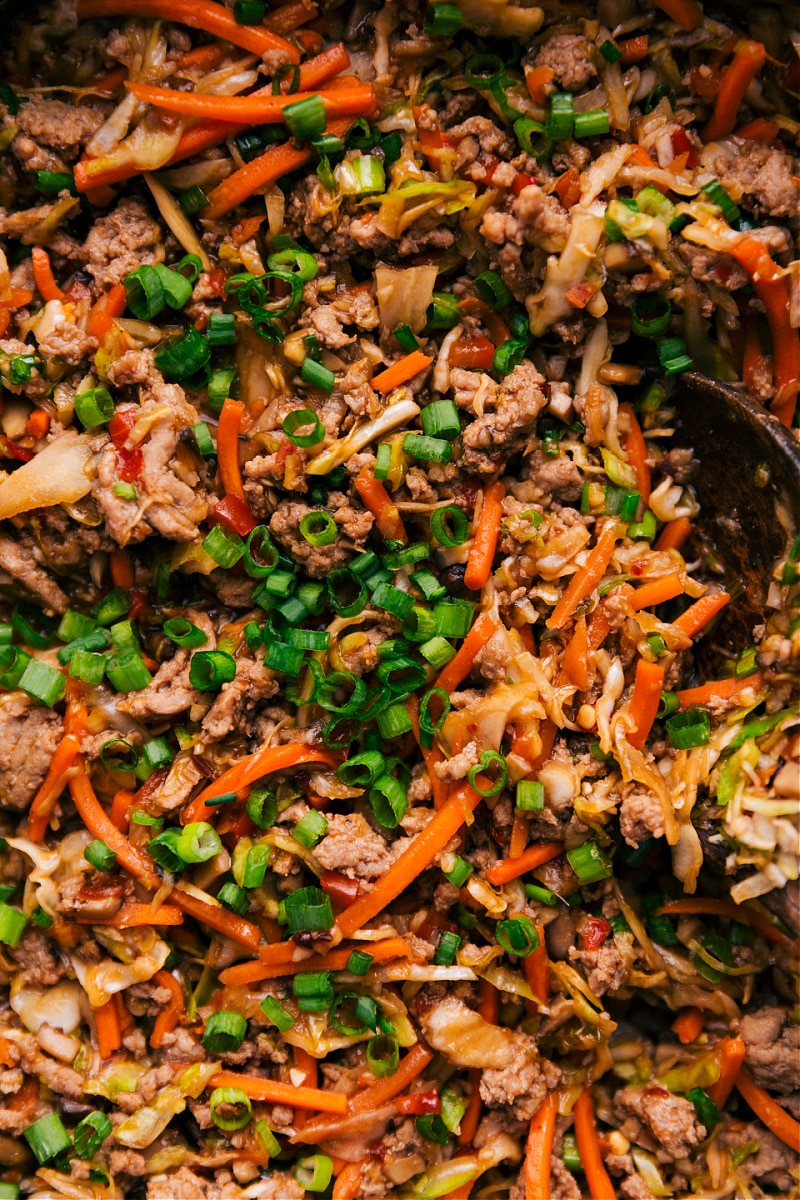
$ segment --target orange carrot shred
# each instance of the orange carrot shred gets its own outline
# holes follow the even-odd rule
[[[113,995],[107,1002],[94,1010],[99,1054],[102,1060],[108,1059],[115,1051],[120,1049],[122,1044],[119,1017]]]
[[[562,842],[543,842],[530,847],[518,858],[508,858],[500,860],[486,871],[486,879],[494,886],[500,886],[540,866],[563,853],[564,848]]]
[[[559,1103],[559,1092],[550,1092],[544,1099],[531,1120],[527,1139],[524,1166],[525,1196],[540,1200],[550,1200],[551,1194],[550,1178],[551,1174],[551,1160]]]
[[[706,704],[715,699],[731,699],[745,689],[752,689],[759,692],[763,684],[763,677],[760,673],[756,672],[751,675],[742,678],[730,677],[723,680],[711,681],[697,687],[679,690],[675,693],[683,709],[696,705]]]
[[[483,496],[483,502],[464,577],[465,586],[472,590],[481,590],[486,584],[490,575],[499,536],[502,517],[502,503],[506,492],[505,485],[500,481],[486,487]]]
[[[207,1085],[211,1089],[222,1087],[232,1087],[243,1090],[251,1098],[257,1101],[282,1104],[344,1116],[348,1109],[348,1099],[343,1093],[305,1087],[296,1088],[292,1085],[237,1072],[223,1070],[212,1076]]]
[[[377,529],[386,540],[395,540],[407,544],[407,534],[399,511],[383,485],[368,468],[363,467],[354,481],[354,485],[367,509],[373,514]]]
[[[498,628],[490,613],[482,613],[476,620],[455,656],[444,667],[436,680],[436,686],[451,694],[469,674],[476,655],[486,644]]]
[[[31,804],[29,815],[29,836],[32,841],[39,842],[43,839],[52,813],[58,798],[69,779],[69,773],[73,771],[80,746],[80,739],[72,734],[67,734],[56,749],[46,776]]]
[[[694,1007],[689,1007],[682,1012],[673,1023],[672,1028],[682,1045],[687,1045],[697,1040],[705,1027],[705,1017],[701,1011]]]
[[[416,350],[396,362],[373,378],[372,385],[375,390],[383,393],[387,393],[407,382],[422,371],[428,368],[433,361],[433,357],[425,355],[421,350]]]
[[[162,1046],[166,1034],[172,1032],[176,1027],[181,1015],[185,1009],[183,990],[171,972],[162,969],[155,973],[154,982],[160,987],[170,991],[170,999],[166,1007],[160,1010],[156,1018],[150,1040],[151,1047],[158,1048]]]
[[[638,750],[643,750],[648,736],[656,716],[663,688],[665,675],[664,668],[656,663],[650,663],[640,657],[637,663],[635,681],[630,703],[630,713],[635,722],[635,729],[627,735],[629,743]]]
[[[680,548],[692,533],[691,521],[685,517],[679,517],[667,523],[654,544],[654,548],[659,551],[663,551]]]
[[[709,593],[702,597],[693,604],[672,623],[689,637],[693,637],[703,629],[730,601],[730,596],[727,592]]]
[[[726,1038],[721,1041],[716,1048],[720,1067],[720,1074],[718,1080],[707,1087],[706,1091],[717,1106],[721,1110],[726,1102],[734,1086],[745,1056],[746,1049],[744,1041],[739,1036],[732,1038]]]
[[[48,253],[43,247],[34,246],[32,250],[32,263],[34,280],[39,293],[45,301],[57,300],[62,301],[66,300],[66,295],[57,284],[54,277]]]
[[[616,1191],[606,1171],[603,1161],[596,1126],[590,1089],[586,1089],[581,1095],[574,1105],[573,1111],[575,1134],[590,1195],[593,1200],[616,1200]]]
[[[617,540],[621,537],[624,531],[623,525],[610,521],[604,527],[595,546],[589,555],[586,564],[572,576],[546,623],[549,629],[560,629],[568,622],[578,605],[591,594],[600,582],[612,557]]]
[[[224,402],[220,413],[217,432],[217,447],[220,479],[225,494],[234,495],[246,504],[239,459],[239,448],[238,441],[244,409],[243,402],[227,398]]]
[[[674,572],[644,584],[635,590],[629,599],[630,607],[635,611],[656,606],[684,593],[684,586],[680,573]]]
[[[587,691],[590,685],[589,666],[588,658],[589,652],[589,644],[586,617],[582,613],[577,619],[574,633],[564,652],[562,660],[562,666],[571,683],[581,692]]]
[[[734,58],[724,73],[721,85],[716,94],[713,113],[703,130],[703,140],[708,142],[725,136],[733,131],[737,117],[745,92],[766,59],[766,49],[760,42],[743,40],[736,44]]]
[[[755,1083],[745,1069],[741,1068],[736,1078],[735,1087],[767,1128],[798,1154],[800,1150],[800,1124],[762,1088]]]

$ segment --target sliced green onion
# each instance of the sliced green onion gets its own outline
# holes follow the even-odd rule
[[[204,801],[205,807],[216,807],[236,802],[237,797],[235,792],[226,792],[209,798]]]
[[[277,796],[265,785],[257,785],[252,790],[246,803],[246,814],[257,827],[265,829],[269,828],[274,824],[277,817]]]
[[[176,310],[183,308],[190,298],[192,291],[192,283],[183,275],[176,271],[170,269],[163,264],[157,264],[155,268],[162,286],[165,301],[168,306]]]
[[[287,896],[285,904],[287,924],[291,932],[328,930],[333,926],[333,914],[330,899],[327,894],[319,888],[311,886],[300,889]]]
[[[419,719],[421,739],[425,748],[431,748],[434,739],[440,731],[451,709],[450,697],[445,690],[439,687],[433,687],[427,691],[420,701],[419,710]],[[432,708],[435,699],[441,705],[438,718],[434,718]]]
[[[264,660],[264,665],[273,670],[296,677],[301,671],[305,660],[302,652],[283,643],[272,642],[267,645]]]
[[[607,62],[613,64],[619,61],[622,57],[622,53],[614,43],[607,39],[600,46],[600,52]]]
[[[316,413],[309,409],[298,409],[288,414],[282,421],[282,430],[291,443],[299,447],[310,447],[315,445],[325,437],[325,430]],[[305,433],[297,432],[302,429],[311,430]],[[304,363],[313,360],[305,359]]]
[[[259,25],[263,22],[265,14],[265,5],[264,0],[236,0],[234,7],[234,18],[236,23],[246,25]]]
[[[99,386],[77,394],[74,399],[75,412],[84,427],[92,429],[97,428],[107,423],[114,416],[114,404],[112,396],[105,387]]]
[[[246,914],[249,908],[249,900],[246,891],[232,880],[227,880],[217,894],[217,899],[228,908],[240,916]]]
[[[516,807],[519,811],[528,812],[542,812],[544,805],[544,787],[539,781],[521,780],[516,786]]]
[[[4,671],[0,678],[0,685],[10,691],[16,689],[19,685],[19,681],[32,657],[17,647],[4,647],[0,669]]]
[[[297,1000],[300,1011],[305,1012],[319,1012],[328,1010],[334,1002],[334,994],[331,982],[331,972],[323,971],[300,973],[293,977],[292,986],[293,994]]]
[[[317,1154],[298,1160],[294,1169],[294,1178],[305,1190],[313,1193],[324,1192],[330,1184],[333,1174],[333,1160],[325,1154]]]
[[[610,121],[608,112],[603,108],[574,113],[574,136],[578,138],[608,134],[610,130]]]
[[[519,957],[526,957],[532,953],[539,947],[540,941],[539,936],[533,923],[527,916],[518,916],[499,922],[496,931],[497,942],[506,952]]]
[[[311,849],[326,836],[328,828],[328,822],[320,812],[312,809],[297,823],[292,832],[293,838],[307,849]]]
[[[220,1009],[210,1015],[206,1023],[202,1038],[203,1047],[212,1054],[218,1054],[238,1050],[241,1046],[247,1033],[247,1021],[241,1013],[233,1010]]]
[[[250,1121],[252,1117],[252,1106],[249,1096],[241,1089],[230,1087],[219,1087],[212,1091],[209,1101],[210,1114],[212,1121],[216,1127],[224,1131],[232,1131],[244,1128]]]
[[[430,523],[431,533],[441,545],[447,548],[463,544],[466,540],[470,523],[462,509],[454,505],[449,505],[436,510],[431,514]]]
[[[405,547],[397,552],[384,555],[384,565],[394,571],[429,558],[431,548],[429,542],[419,542]]]
[[[657,531],[657,527],[655,515],[649,508],[644,513],[640,522],[628,524],[627,535],[631,540],[643,540],[652,541],[655,536]]]
[[[647,115],[654,110],[663,98],[667,98],[671,108],[675,110],[677,99],[675,88],[669,82],[662,82],[653,87],[644,100],[643,110]]]
[[[446,330],[452,328],[462,320],[462,313],[458,305],[457,299],[449,293],[439,292],[433,292],[432,302],[428,307],[426,317],[428,327],[432,329]]]
[[[296,1023],[296,1018],[274,997],[268,994],[261,1004],[261,1009],[270,1021],[282,1032],[287,1032]]]
[[[52,1112],[27,1127],[23,1132],[26,1139],[39,1165],[44,1165],[73,1147],[70,1137],[63,1124],[60,1116],[56,1112]]]
[[[425,1114],[415,1118],[415,1126],[418,1132],[427,1140],[439,1145],[447,1145],[450,1139],[450,1132],[439,1114]]]
[[[465,66],[465,77],[469,86],[479,91],[490,90],[492,84],[500,82],[504,74],[504,65],[502,61],[496,54],[485,53],[475,55],[468,59]]]
[[[206,862],[220,852],[222,846],[219,836],[214,828],[207,822],[193,822],[184,826],[176,843],[176,853],[184,863],[195,863]]]
[[[328,395],[332,394],[336,379],[335,373],[308,356],[303,361],[300,372],[301,377],[305,382]],[[295,442],[299,445],[306,445],[315,443],[303,443]],[[322,440],[318,436],[315,441]]]
[[[395,1074],[399,1065],[399,1044],[395,1038],[386,1034],[381,1034],[370,1039],[367,1045],[366,1052],[367,1064],[371,1072],[377,1077],[387,1077]]]
[[[372,601],[375,607],[385,610],[402,621],[408,617],[414,605],[413,597],[408,593],[401,590],[388,583],[380,582],[373,592]]]
[[[548,106],[545,124],[545,133],[548,138],[554,141],[562,141],[570,138],[573,134],[575,115],[572,95],[568,92],[558,92],[552,94],[548,100]]]
[[[210,360],[211,350],[207,342],[194,327],[190,326],[183,334],[168,343],[154,355],[156,365],[168,382],[181,382],[197,374],[207,366]]]
[[[412,573],[409,580],[421,593],[424,598],[429,601],[434,601],[441,598],[446,594],[446,589],[432,572],[426,569]]]
[[[273,1157],[279,1154],[281,1149],[280,1144],[266,1121],[262,1119],[254,1123],[253,1130],[265,1154],[269,1157]]]
[[[381,736],[388,740],[401,736],[412,729],[411,719],[404,704],[398,703],[390,705],[378,713],[376,719]]]
[[[338,532],[338,527],[334,519],[326,512],[322,510],[315,510],[304,515],[300,522],[299,529],[302,536],[311,546],[324,546],[333,543],[336,539]]]
[[[67,172],[57,172],[46,170],[35,170],[34,175],[34,184],[37,191],[46,196],[55,197],[65,190],[72,195],[78,195],[73,175]]]
[[[382,775],[385,765],[385,758],[378,750],[369,750],[356,755],[348,759],[337,767],[336,772],[337,778],[348,787],[369,787]]]
[[[216,450],[208,426],[205,422],[200,421],[192,426],[192,430],[194,434],[198,450],[203,458],[212,458],[216,456]]]
[[[434,608],[434,614],[437,624],[437,634],[446,638],[462,638],[466,636],[470,629],[475,608],[475,604],[469,601],[453,599],[438,601]]]
[[[209,345],[213,347],[236,344],[236,320],[234,315],[230,313],[212,313],[209,317],[206,332],[206,339]]]
[[[583,1164],[575,1135],[571,1130],[563,1135],[562,1160],[565,1166],[570,1172],[583,1171]]]
[[[715,931],[710,931],[704,936],[700,945],[706,955],[719,963],[719,967],[709,963],[703,955],[696,951],[693,956],[693,965],[699,974],[712,983],[718,983],[722,981],[727,973],[726,968],[733,965],[732,953],[728,940]]]
[[[449,442],[439,438],[435,438],[413,433],[409,433],[404,436],[402,446],[403,450],[409,457],[428,462],[441,463],[449,463],[452,455],[452,449]]]
[[[339,1032],[348,1037],[357,1037],[365,1033],[367,1026],[358,1015],[358,1005],[362,998],[356,992],[343,992],[338,995],[329,1015],[329,1023]]]
[[[505,376],[513,371],[515,367],[521,364],[527,350],[527,340],[509,339],[497,347],[493,356],[492,370]]]
[[[525,892],[528,899],[545,905],[549,907],[556,907],[558,903],[559,897],[549,889],[535,884],[525,884]]]
[[[721,1116],[718,1107],[705,1090],[699,1087],[693,1089],[686,1093],[686,1099],[693,1104],[699,1121],[706,1128],[707,1134],[720,1122]]]
[[[113,588],[93,611],[99,625],[104,626],[110,625],[120,619],[130,610],[131,604],[129,593],[121,588]]]
[[[217,369],[210,373],[207,389],[210,410],[216,415],[219,414],[226,399],[231,395],[232,387],[236,374],[236,369],[232,366]]]
[[[192,657],[189,669],[189,677],[192,687],[200,691],[218,691],[224,683],[232,681],[236,674],[236,661],[231,655],[220,651],[198,651]]]
[[[667,374],[675,374],[692,368],[692,360],[687,351],[686,345],[682,338],[672,337],[660,341],[657,346],[660,364]]]
[[[730,224],[741,218],[741,212],[739,208],[722,185],[718,180],[712,180],[702,185],[701,190],[713,204],[720,208],[724,217]]]
[[[245,544],[243,540],[237,533],[225,529],[222,525],[218,524],[213,527],[203,540],[202,547],[205,552],[215,563],[226,569],[231,569],[245,554]]]
[[[40,660],[32,658],[26,665],[19,682],[18,686],[34,699],[52,708],[55,704],[63,698],[66,690],[66,678],[59,671]]]
[[[444,872],[446,878],[454,887],[461,888],[471,876],[474,869],[471,864],[459,855],[456,855],[453,867],[448,871]]]
[[[487,797],[497,795],[506,785],[508,778],[508,769],[504,758],[495,751],[486,750],[482,754],[479,762],[468,770],[468,780],[471,787],[480,795]],[[488,787],[484,788],[478,781],[478,776],[487,772],[491,767],[495,767],[497,772],[496,777],[489,781]]]
[[[458,410],[452,400],[446,399],[432,402],[422,409],[420,416],[423,429],[425,435],[432,438],[442,438],[450,442],[461,434],[461,428]]]
[[[670,227],[675,215],[675,205],[653,185],[647,185],[636,195],[636,205],[639,211],[651,216],[660,218]]]
[[[612,865],[605,854],[595,841],[589,841],[581,845],[567,850],[567,858],[572,869],[580,882],[582,887],[611,877],[613,873]]]
[[[13,948],[17,946],[28,922],[28,918],[21,912],[3,902],[0,902],[0,942]]]
[[[163,627],[164,634],[177,645],[186,648],[195,648],[207,643],[208,637],[203,630],[185,618],[178,617],[167,620]]]
[[[384,774],[376,780],[369,793],[369,799],[375,819],[384,828],[393,829],[397,827],[405,814],[408,806],[408,801],[405,789],[399,781],[389,774]]]
[[[71,656],[69,670],[70,677],[95,686],[101,682],[105,674],[106,668],[106,659],[104,655],[78,648]]]
[[[169,765],[173,760],[174,756],[165,737],[164,736],[152,739],[144,744],[142,754],[145,763],[152,769],[156,769],[160,767]]]
[[[426,682],[427,674],[426,670],[422,665],[407,657],[399,656],[394,658],[384,660],[379,663],[376,669],[377,678],[392,691],[406,695],[415,690]]]
[[[283,118],[291,135],[301,142],[321,136],[325,132],[326,122],[326,116],[324,104],[320,96],[314,95],[285,107],[283,111]]]
[[[35,649],[42,650],[49,648],[54,638],[56,631],[54,622],[45,616],[38,607],[25,603],[19,603],[13,608],[11,616],[11,625],[23,643]]]
[[[698,708],[692,708],[684,712],[679,712],[667,718],[666,723],[667,733],[671,744],[674,748],[682,750],[708,744],[710,737],[710,717],[707,710]]]
[[[409,325],[403,324],[394,330],[394,336],[398,343],[405,352],[412,353],[420,348],[420,344]]]
[[[242,873],[241,882],[242,887],[246,889],[257,888],[263,885],[265,875],[270,859],[270,847],[265,844],[256,844],[250,848],[246,856]]]
[[[113,739],[103,744],[100,753],[101,762],[110,771],[133,771],[139,763],[140,758],[138,750],[132,745],[121,739]]]
[[[346,967],[346,971],[354,975],[361,977],[366,976],[374,961],[373,956],[366,952],[359,950],[353,950],[350,955]]]
[[[463,27],[464,19],[461,11],[457,4],[447,3],[433,3],[427,8],[423,23],[424,32],[431,37],[451,37]]]
[[[94,839],[84,850],[84,857],[92,866],[101,871],[110,871],[116,865],[117,859],[116,854],[109,848],[105,842],[99,839]]]
[[[261,525],[252,530],[246,539],[244,554],[244,565],[246,573],[252,578],[265,578],[273,572],[277,566],[279,559],[278,551],[270,540],[268,526]]]
[[[152,321],[164,309],[166,301],[160,277],[154,266],[145,264],[130,273],[124,280],[127,306],[140,321]]]
[[[513,302],[513,295],[498,272],[491,269],[482,272],[476,276],[474,282],[480,298],[493,310],[505,308]]]
[[[454,962],[456,954],[461,944],[461,937],[457,934],[450,931],[443,931],[433,959],[434,965],[442,965],[449,966]]]
[[[112,1124],[106,1113],[98,1110],[94,1110],[81,1120],[74,1130],[73,1145],[76,1156],[80,1159],[85,1160],[91,1159],[99,1150],[105,1140],[112,1132]]]
[[[640,336],[651,337],[658,337],[665,333],[669,325],[672,312],[672,304],[668,298],[657,294],[638,295],[634,300],[631,310],[631,327],[634,333]]]
[[[203,189],[198,185],[194,185],[182,194],[179,199],[179,203],[184,212],[190,216],[194,215],[209,205],[209,200]]]
[[[133,484],[122,481],[115,484],[113,488],[114,495],[121,499],[131,502],[135,502],[137,498],[136,490]]]

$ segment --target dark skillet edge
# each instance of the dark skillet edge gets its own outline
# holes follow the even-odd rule
[[[713,637],[698,644],[697,665],[709,678],[721,662],[734,656],[753,641],[753,627],[761,624],[776,563],[784,556],[800,527],[800,446],[791,432],[741,389],[711,380],[693,371],[669,379],[667,387],[676,409],[675,446],[694,448],[695,462],[691,480],[699,504],[693,550],[703,564],[699,574],[708,581],[716,580],[732,592],[734,602],[725,610]]]

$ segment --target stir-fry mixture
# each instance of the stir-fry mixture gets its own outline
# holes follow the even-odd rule
[[[777,8],[754,5],[728,25],[690,0],[607,0],[543,9],[495,0],[418,3],[235,0],[76,0],[10,8],[0,87],[0,373],[2,377],[0,530],[0,1196],[238,1200],[417,1198],[545,1200],[796,1195],[800,1151],[798,906],[800,543],[786,513],[786,544],[750,644],[702,656],[743,592],[699,536],[694,458],[715,451],[679,442],[682,371],[740,382],[791,427],[800,380],[800,194],[793,101],[800,89],[800,38]]]

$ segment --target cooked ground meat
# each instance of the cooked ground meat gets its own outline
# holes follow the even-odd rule
[[[90,231],[84,246],[86,268],[98,287],[105,289],[123,281],[128,274],[143,264],[153,265],[164,260],[164,251],[160,226],[150,216],[144,204],[137,199],[123,199],[111,213],[98,219]]]
[[[62,718],[57,712],[34,702],[22,692],[16,691],[0,696],[0,805],[19,811],[26,809],[43,781],[62,736]]]
[[[45,571],[32,560],[29,550],[27,554],[16,540],[0,533],[0,569],[5,572],[31,597],[38,601],[47,614],[63,613],[69,605],[69,598],[65,593]]]
[[[694,1146],[698,1145],[707,1133],[697,1119],[694,1107],[690,1101],[681,1096],[671,1094],[657,1086],[645,1087],[629,1087],[617,1092],[615,1099],[620,1121],[630,1114],[639,1119],[650,1131],[670,1158],[685,1158]]]
[[[623,784],[620,808],[620,830],[627,843],[635,847],[649,838],[661,838],[665,832],[663,809],[661,802],[656,794],[644,785],[632,784]]]
[[[555,81],[568,91],[576,91],[585,86],[596,73],[595,68],[588,55],[589,45],[588,39],[575,34],[559,34],[549,39],[536,57],[536,66],[548,66],[553,70]]]
[[[351,878],[376,879],[386,871],[391,863],[391,856],[384,839],[371,828],[363,816],[357,813],[350,813],[345,815],[333,814],[328,819],[326,834],[314,849],[315,858],[325,870],[337,871]]]
[[[718,156],[714,162],[714,168],[724,186],[736,201],[753,202],[772,217],[790,217],[800,215],[800,189],[797,184],[798,165],[796,160],[781,151],[761,142],[747,141],[736,154]]]
[[[800,1026],[791,1022],[788,1010],[775,1007],[764,1007],[743,1017],[740,1028],[740,1034],[746,1045],[745,1062],[756,1082],[784,1096],[798,1087],[797,1069],[800,1058]]]
[[[364,510],[352,507],[343,495],[334,493],[328,496],[332,516],[342,532],[335,541],[323,546],[314,546],[305,539],[300,532],[300,523],[307,514],[313,511],[312,507],[304,503],[296,502],[285,504],[274,514],[270,522],[270,531],[281,544],[287,548],[294,559],[303,565],[310,576],[316,579],[323,579],[335,568],[346,565],[353,554],[344,543],[345,538],[357,545],[363,544],[372,526],[373,520],[372,515]]]
[[[520,448],[533,431],[536,419],[546,401],[540,385],[544,380],[532,363],[524,361],[506,379],[496,398],[494,411],[474,420],[463,433],[463,469],[483,476],[496,474],[515,450]]]

